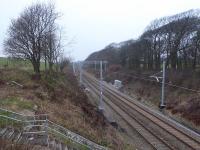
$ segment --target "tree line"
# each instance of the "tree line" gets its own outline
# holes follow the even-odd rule
[[[133,68],[137,69],[141,68],[146,69],[160,69],[162,62],[162,55],[165,55],[166,59],[166,67],[178,70],[191,68],[196,69],[200,64],[200,10],[190,10],[185,12],[175,15],[154,20],[146,29],[144,33],[136,40],[133,42],[127,42],[121,49],[119,54],[120,62],[123,66],[128,66],[129,68]]]
[[[166,67],[177,70],[190,69],[195,69],[199,67],[200,63],[200,10],[190,10],[185,12],[171,16],[164,17],[153,21],[146,28],[142,35],[138,39],[134,40],[130,40],[119,43],[112,43],[104,48],[103,50],[94,53],[89,56],[86,60],[107,60],[111,64],[119,64],[129,69],[160,70],[162,66],[162,56],[166,56]]]
[[[63,47],[61,42],[62,40],[61,31],[59,26],[56,22],[60,15],[55,9],[54,4],[50,3],[49,4],[41,3],[36,3],[27,8],[21,13],[17,19],[12,19],[7,33],[7,37],[4,41],[4,50],[7,55],[15,58],[19,58],[29,60],[32,64],[34,71],[38,75],[40,75],[40,67],[41,61],[45,63],[45,69],[47,69],[47,64],[50,71],[54,70],[53,69],[53,64],[57,63],[63,57]]]

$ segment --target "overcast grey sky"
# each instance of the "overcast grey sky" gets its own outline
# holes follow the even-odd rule
[[[65,34],[65,39],[73,39],[73,44],[69,47],[65,47],[66,55],[69,53],[76,60],[82,60],[86,58],[89,54],[95,51],[99,50],[103,48],[107,45],[113,42],[117,42],[124,41],[130,39],[134,39],[141,35],[147,25],[153,20],[160,17],[167,16],[182,12],[191,9],[195,9],[200,8],[200,0],[50,0],[56,4],[56,10],[63,14],[59,21],[60,25],[64,28]],[[6,32],[12,18],[17,18],[24,8],[32,4],[32,2],[36,2],[36,0],[4,0],[0,0],[0,56],[4,55],[3,54],[3,40],[6,36]],[[48,2],[48,0],[37,0],[38,1],[44,1]]]

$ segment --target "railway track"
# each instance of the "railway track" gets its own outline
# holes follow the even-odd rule
[[[104,94],[103,98],[105,103],[115,112],[123,118],[125,122],[131,126],[134,129],[151,145],[153,149],[184,149],[186,150],[191,149],[200,150],[200,136],[193,131],[189,130],[168,118],[153,111],[149,109],[145,106],[120,92],[114,89],[105,83],[104,84]],[[99,83],[94,77],[87,73],[84,73],[84,81],[94,92],[98,94]]]
[[[126,123],[133,129],[137,131],[150,146],[151,144],[151,148],[148,149],[175,149],[171,147],[167,148],[168,146],[163,140],[159,138],[149,130],[144,127],[146,126],[144,126],[136,120],[136,119],[129,115],[127,115],[127,113],[122,110],[116,105],[114,103],[110,102],[108,98],[104,97],[104,102],[115,112],[120,116],[121,116]],[[88,84],[89,88],[93,89],[94,92],[98,94],[98,90],[95,89],[96,87],[88,82],[87,81],[87,86]]]

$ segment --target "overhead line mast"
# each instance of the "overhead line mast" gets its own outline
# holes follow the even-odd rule
[[[100,68],[99,66],[100,71],[99,69],[100,73],[100,78],[99,82],[100,86],[100,92],[99,105],[98,107],[99,111],[103,112],[104,109],[103,104],[103,67],[105,72],[106,70],[106,64],[109,62],[105,61],[102,61],[102,60],[100,61],[84,61],[79,63],[80,77],[80,84],[82,84],[82,76],[83,72],[82,74],[83,65],[86,64],[94,64],[95,66],[95,71],[97,68],[98,67],[95,65],[99,64]],[[103,66],[104,64],[104,68]]]

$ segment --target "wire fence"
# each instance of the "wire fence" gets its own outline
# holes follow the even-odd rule
[[[48,116],[47,114],[33,115],[34,116],[29,115],[25,115],[11,111],[6,109],[0,108],[0,128],[16,128],[24,134],[26,135],[31,134],[29,135],[38,134],[42,134],[47,135],[46,138],[47,145],[49,145],[48,140],[48,134],[52,134],[53,136],[58,138],[62,137],[64,141],[70,141],[74,143],[76,143],[83,146],[87,149],[102,150],[107,150],[107,148],[103,146],[97,144],[85,138],[80,135],[73,132],[49,120],[48,121]]]

